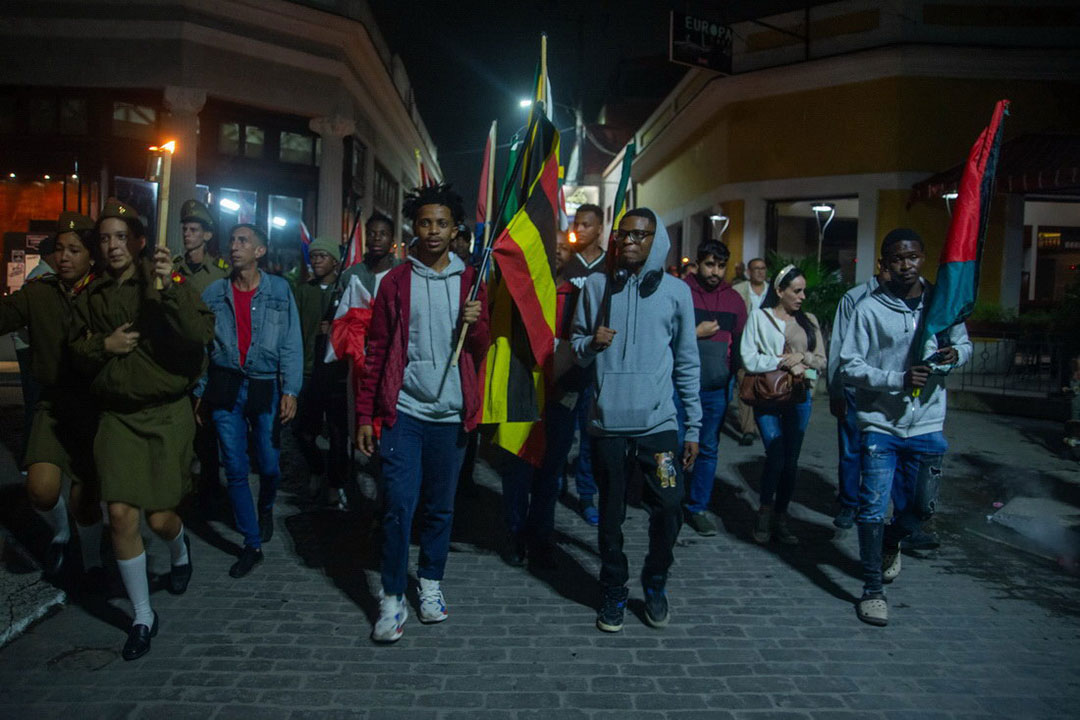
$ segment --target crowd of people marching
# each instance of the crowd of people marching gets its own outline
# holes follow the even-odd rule
[[[151,604],[141,518],[170,550],[169,592],[183,594],[192,578],[192,551],[178,507],[192,489],[193,457],[198,457],[199,499],[209,501],[220,488],[221,469],[242,549],[228,573],[242,579],[263,561],[262,546],[273,538],[282,425],[292,426],[311,474],[310,493],[346,510],[350,447],[378,460],[381,552],[380,610],[371,637],[381,643],[400,639],[408,616],[409,548],[414,518],[419,513],[418,618],[428,624],[448,618],[443,589],[459,474],[472,463],[481,411],[479,372],[489,347],[488,297],[470,256],[461,200],[447,185],[414,190],[404,208],[415,237],[404,261],[391,253],[394,221],[377,213],[367,220],[363,261],[344,269],[339,242],[318,237],[309,247],[309,275],[292,281],[261,269],[268,238],[255,224],[237,224],[223,237],[229,261],[210,255],[215,226],[206,207],[191,199],[182,205],[183,256],[148,246],[146,229],[134,208],[110,199],[95,220],[66,211],[43,249],[40,276],[0,302],[0,330],[29,330],[24,389],[29,411],[24,460],[30,503],[53,532],[42,565],[49,576],[76,562],[68,555],[73,517],[85,586],[103,587],[102,536],[106,525],[119,577],[134,610],[123,655],[128,661],[147,654],[160,621]],[[561,236],[554,263],[557,300],[554,372],[544,395],[545,454],[538,468],[507,452],[493,459],[502,479],[507,563],[550,567],[554,562],[554,514],[576,434],[579,450],[572,470],[582,521],[597,527],[600,566],[597,628],[612,633],[623,628],[630,575],[622,544],[628,486],[637,476],[648,517],[648,552],[640,573],[647,624],[662,628],[670,619],[666,582],[683,522],[702,537],[718,533],[710,512],[722,431],[730,404],[737,403],[736,438],[746,446],[760,435],[765,453],[753,540],[798,545],[787,511],[798,491],[799,457],[817,383],[826,381],[839,439],[837,528],[857,527],[865,590],[855,609],[860,620],[882,626],[889,620],[884,586],[901,572],[901,543],[934,543],[919,526],[932,515],[943,469],[946,372],[967,362],[972,348],[962,324],[935,338],[929,358],[912,344],[933,287],[922,278],[923,241],[915,232],[897,228],[881,239],[879,274],[844,295],[826,343],[821,320],[805,310],[806,277],[792,264],[769,276],[764,259],[753,258],[728,285],[729,248],[717,240],[700,244],[692,271],[681,279],[664,270],[671,245],[663,224],[646,207],[626,211],[603,249],[601,208],[583,204],[573,220],[573,242]],[[363,321],[364,364],[350,385],[347,362],[328,350],[339,302],[348,287],[375,299]],[[248,486],[251,460],[260,476],[257,498]],[[354,403],[356,435],[350,438],[350,402]]]

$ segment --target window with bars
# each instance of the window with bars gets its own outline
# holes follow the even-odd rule
[[[157,120],[157,112],[155,108],[124,101],[114,101],[113,106],[113,115],[112,126],[113,134],[117,136],[151,141],[155,139]]]

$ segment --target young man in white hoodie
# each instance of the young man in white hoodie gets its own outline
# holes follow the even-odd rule
[[[856,608],[859,619],[873,625],[886,626],[889,614],[883,584],[896,578],[901,568],[900,542],[933,513],[947,445],[943,432],[946,409],[945,373],[968,362],[972,349],[964,324],[958,324],[934,338],[937,348],[930,358],[923,358],[923,349],[913,346],[934,288],[920,275],[925,258],[922,238],[912,230],[900,228],[887,233],[881,244],[881,263],[890,278],[855,307],[841,349],[841,380],[856,389],[855,404],[862,437],[862,475],[856,517],[865,590]],[[884,524],[891,493],[894,505],[892,522]],[[892,492],[894,482],[902,483],[901,492]]]

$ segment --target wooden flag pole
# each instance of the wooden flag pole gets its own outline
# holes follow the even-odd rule
[[[491,227],[494,181],[495,155],[497,131],[497,120],[492,122],[489,132],[487,166],[487,190],[485,206],[484,235],[483,246],[488,252],[491,233]],[[463,323],[451,365],[457,367],[467,333],[468,328]],[[477,277],[476,282],[476,288],[483,278]],[[470,293],[470,298],[474,297],[473,293]]]
[[[159,188],[156,248],[167,247],[167,235],[172,156],[176,148],[176,141],[171,141],[162,145],[149,148],[151,152],[157,152],[162,157],[161,176],[159,180]],[[160,277],[155,277],[155,288],[160,291],[165,287]]]
[[[547,96],[547,37],[546,33],[541,33],[541,72],[539,93],[545,108],[545,112],[548,111],[550,100]]]

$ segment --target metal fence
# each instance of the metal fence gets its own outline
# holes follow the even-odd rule
[[[991,337],[972,336],[973,352],[971,361],[950,376],[950,387],[981,392],[998,392],[1002,394],[1043,398],[1060,392],[1066,378],[1068,361],[1066,343],[1063,337],[1042,333],[1003,332]]]

